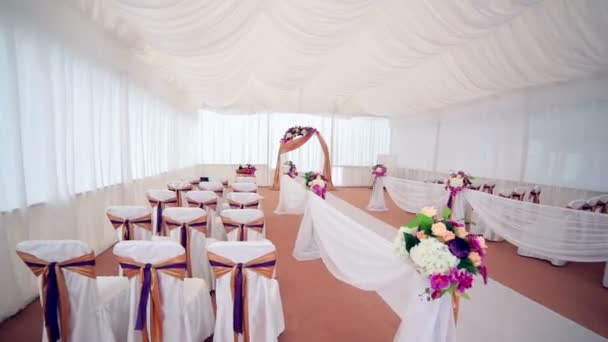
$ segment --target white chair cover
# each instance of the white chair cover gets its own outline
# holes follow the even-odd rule
[[[446,296],[434,301],[421,300],[420,296],[428,285],[428,279],[417,272],[412,264],[405,261],[396,253],[393,241],[396,233],[396,229],[330,194],[325,201],[309,191],[307,206],[298,234],[294,250],[294,257],[299,260],[309,260],[321,258],[330,272],[338,279],[359,289],[377,292],[392,310],[401,318],[402,322],[394,341],[420,342],[455,341],[455,332],[451,296]]]
[[[372,189],[372,193],[369,202],[367,206],[367,210],[374,211],[387,211],[388,209],[386,206],[384,195],[384,184],[383,177],[375,177]]]
[[[258,186],[254,183],[248,183],[244,182],[246,183],[234,183],[230,186],[234,192],[257,192]]]
[[[226,230],[227,222],[232,221],[237,224],[253,225],[257,226],[261,225],[263,227],[259,227],[246,228],[246,240],[249,241],[261,240],[265,239],[266,232],[265,230],[264,215],[263,211],[256,209],[229,209],[222,211],[221,216],[225,232]],[[227,240],[232,241],[239,241],[240,228],[235,230],[233,226],[231,231],[226,233]]]
[[[209,295],[209,289],[204,280],[197,278],[186,278],[182,280],[158,271],[158,277],[162,299],[163,329],[162,341],[198,342],[203,341],[213,333],[215,321],[211,299]],[[173,241],[123,241],[116,244],[113,249],[113,253],[119,257],[132,259],[137,262],[142,263],[157,264],[184,254],[185,250],[180,244]],[[140,293],[140,276],[136,276],[130,279],[130,312],[128,321],[129,327],[128,342],[140,342],[142,338],[142,332],[135,329]],[[148,310],[147,316],[150,320],[150,299],[147,306]],[[152,324],[147,324],[148,330]]]
[[[245,267],[243,271],[247,273],[247,302],[250,342],[268,342],[277,341],[279,335],[285,328],[283,312],[278,281],[258,274]],[[216,293],[217,317],[214,337],[214,341],[225,342],[235,342],[233,327],[233,309],[234,305],[231,284],[231,272],[220,277],[216,281]],[[275,247],[269,240],[249,242],[219,242],[209,246],[209,252],[230,260],[234,263],[246,263],[262,256],[275,252]],[[239,341],[242,341],[242,336],[239,336]]]
[[[107,208],[106,213],[110,218],[110,215],[124,220],[129,220],[131,240],[150,240],[153,235],[153,229],[151,213],[149,209],[143,206],[112,206]],[[118,241],[123,240],[123,235],[125,228],[125,223],[119,224],[116,230],[118,235]],[[150,222],[148,222],[147,216],[150,215]],[[114,226],[117,222],[112,223],[112,218],[109,219]]]
[[[215,226],[216,219],[221,211],[224,202],[223,198],[218,197],[215,192],[208,190],[194,190],[186,193],[186,200],[190,206],[202,207],[207,212],[208,218],[207,222],[210,233],[210,237],[220,240],[224,240],[225,236],[223,233],[223,228],[221,229]],[[215,202],[215,205],[207,205],[204,203],[212,203]]]
[[[584,199],[576,199],[578,200],[574,200],[568,203],[566,207],[570,209],[581,210],[587,210],[591,211],[591,209],[590,207]]]
[[[184,202],[183,193],[192,189],[193,188],[190,182],[191,181],[181,180],[174,180],[176,181],[171,181],[167,183],[168,190],[174,191],[176,194],[178,201],[178,205],[176,206],[184,206]]]
[[[192,177],[188,178],[190,179],[189,183],[191,184],[192,188],[192,190],[199,190],[200,177]]]
[[[225,195],[226,202],[224,204],[224,208],[256,208],[260,209],[261,205],[260,201],[261,197],[257,193],[241,192],[232,192]]]
[[[199,185],[199,189],[202,190],[206,190],[215,192],[218,196],[223,196],[225,188],[222,182],[216,181],[210,181],[206,182],[200,182]]]
[[[163,223],[162,216],[163,209],[167,207],[173,207],[177,206],[177,197],[175,191],[165,190],[149,190],[145,193],[153,210],[153,229],[155,235],[164,235],[162,228]]]
[[[211,176],[213,177],[209,177],[209,180],[213,182],[218,182],[224,186],[228,186],[228,177],[222,176]]]
[[[126,340],[127,330],[129,290],[129,285],[126,278],[118,277],[101,277],[91,278],[62,268],[69,299],[70,313],[70,341],[96,341],[103,342],[114,341],[118,342]],[[61,262],[82,256],[94,252],[84,242],[72,240],[33,240],[17,243],[16,251],[30,254],[48,262]],[[43,341],[48,341],[46,330],[43,324]],[[41,301],[43,296],[40,277],[39,287]],[[61,331],[62,340],[65,335]]]
[[[306,193],[306,188],[304,184],[304,178],[300,177],[294,179],[286,175],[281,175],[280,180],[280,185],[278,205],[274,213],[279,215],[292,214],[303,214],[305,209],[307,196]]]
[[[209,265],[207,257],[207,246],[217,240],[208,237],[203,233],[195,229],[190,228],[190,262],[191,276],[204,279],[206,283],[213,289],[214,280],[213,273]],[[195,220],[204,218],[209,225],[207,214],[202,208],[168,208],[164,210],[165,220],[170,220],[184,224]],[[167,226],[168,237],[179,243],[183,242],[181,228],[177,228],[171,229]],[[185,249],[187,246],[182,245]]]
[[[256,183],[256,177],[240,176],[236,176],[235,179],[235,183]]]

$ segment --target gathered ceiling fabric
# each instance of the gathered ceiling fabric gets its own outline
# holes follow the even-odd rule
[[[582,262],[595,262],[608,261],[608,215],[604,214],[537,204],[509,199],[469,189],[465,189],[457,195],[453,208],[452,218],[457,220],[465,218],[465,205],[469,204],[482,222],[490,229],[506,240],[532,254],[555,260]],[[426,206],[444,207],[447,201],[448,193],[442,185],[419,182],[391,177],[384,177],[384,183],[391,198],[403,210],[414,213]]]
[[[188,90],[199,106],[247,113],[255,111],[403,115],[425,112],[504,92],[590,77],[608,71],[608,41],[604,38],[608,28],[608,2],[593,0],[491,0],[485,1],[403,0],[354,0],[350,1],[294,0],[243,1],[239,0],[64,0],[78,8],[118,37],[129,37],[134,52],[141,61],[156,67],[159,74]]]

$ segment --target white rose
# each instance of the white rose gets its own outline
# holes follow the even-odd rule
[[[302,130],[301,134],[302,132],[302,135],[306,135],[307,134],[307,130]]]
[[[453,187],[462,187],[464,184],[463,179],[459,177],[455,177],[457,178],[451,178],[450,181],[450,185]]]
[[[317,185],[318,185],[322,187],[326,186],[325,185],[325,180],[324,182],[321,178],[317,178],[311,182],[312,184],[312,186]]]
[[[286,136],[286,138],[291,138],[293,135],[290,133],[288,133],[284,136]]]
[[[436,216],[438,212],[436,208],[432,207],[425,207],[421,209],[421,213],[426,216],[432,218]]]

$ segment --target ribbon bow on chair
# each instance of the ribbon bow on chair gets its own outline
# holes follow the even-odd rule
[[[200,202],[189,198],[188,197],[187,202],[190,207],[198,207],[202,209],[205,209],[205,207],[209,207],[214,210],[216,210],[217,206],[217,199],[213,199],[205,202]]]
[[[230,199],[227,200],[227,201],[230,207],[234,209],[254,208],[257,208],[259,204],[259,202],[258,200],[252,201],[254,202],[245,203],[237,202]]]
[[[532,189],[529,194],[529,199],[532,200],[533,203],[539,204],[540,202],[540,196],[541,192],[540,190]]]
[[[162,233],[163,213],[163,209],[166,205],[173,206],[177,204],[177,198],[172,198],[165,200],[160,200],[148,197],[148,200],[151,206],[154,207],[156,206],[156,233],[160,235]]]
[[[70,338],[69,334],[70,312],[69,295],[62,269],[66,269],[84,276],[92,278],[96,277],[94,268],[95,262],[95,257],[94,253],[90,253],[60,262],[49,262],[28,253],[17,251],[18,255],[36,276],[42,276],[42,306],[47,335],[49,340],[53,342],[60,339],[64,342],[69,342]]]
[[[170,184],[168,186],[168,190],[174,191],[176,194],[177,201],[177,205],[179,208],[182,204],[182,192],[192,190],[192,185],[188,183],[189,184],[184,184],[187,186],[178,186],[180,187]]]
[[[223,224],[227,234],[231,233],[234,230],[239,229],[237,237],[238,241],[248,241],[248,229],[253,229],[261,234],[263,232],[264,224],[264,217],[245,223],[240,223],[229,218],[225,217],[222,218]]]
[[[270,279],[273,277],[274,269],[276,263],[277,255],[276,250],[267,254],[261,256],[246,263],[237,263],[231,260],[208,251],[208,257],[217,279],[229,273],[231,274],[231,286],[233,302],[233,322],[234,340],[238,342],[238,335],[243,335],[243,342],[249,342],[249,336],[248,301],[247,270],[248,270]]]
[[[133,239],[132,225],[136,225],[141,227],[147,230],[152,232],[152,223],[151,214],[146,214],[142,216],[136,218],[130,219],[126,219],[122,217],[115,216],[107,212],[107,217],[108,217],[112,225],[115,229],[123,228],[122,233],[122,240],[129,240]]]
[[[115,256],[126,276],[130,279],[138,275],[140,276],[140,295],[137,312],[135,330],[142,331],[142,337],[143,341],[161,342],[163,337],[163,325],[162,302],[158,273],[158,271],[176,278],[183,280],[187,266],[186,261],[186,255],[183,254],[156,264],[142,263],[126,257]],[[147,328],[147,307],[149,297],[151,305],[150,316],[151,327],[149,336]]]
[[[206,215],[205,215],[188,222],[183,222],[177,221],[169,217],[165,219],[165,224],[169,230],[180,228],[180,241],[181,245],[185,248],[186,252],[187,275],[190,277],[192,276],[191,257],[191,248],[190,250],[192,229],[194,229],[208,236],[207,225],[207,219]]]

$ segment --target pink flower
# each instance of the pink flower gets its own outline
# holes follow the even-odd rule
[[[482,262],[481,255],[480,257],[479,253],[473,251],[468,254],[468,258],[473,264],[476,267],[480,266]]]
[[[441,235],[441,239],[445,242],[452,240],[455,238],[455,234],[452,232],[451,231],[447,231],[442,237]]]
[[[426,239],[428,237],[425,233],[424,231],[418,231],[416,234],[417,238],[421,240],[424,239]]]
[[[476,238],[480,246],[480,248],[485,249],[487,249],[488,248],[484,237],[480,236],[477,236]]]
[[[440,237],[444,235],[448,232],[447,228],[445,224],[441,222],[440,222],[433,224],[431,228],[433,235]]]
[[[460,238],[464,238],[465,237],[469,234],[464,227],[455,227],[454,231],[456,236]]]
[[[432,289],[437,290],[444,290],[448,288],[451,284],[449,275],[445,275],[437,273],[430,276],[430,281]]]

